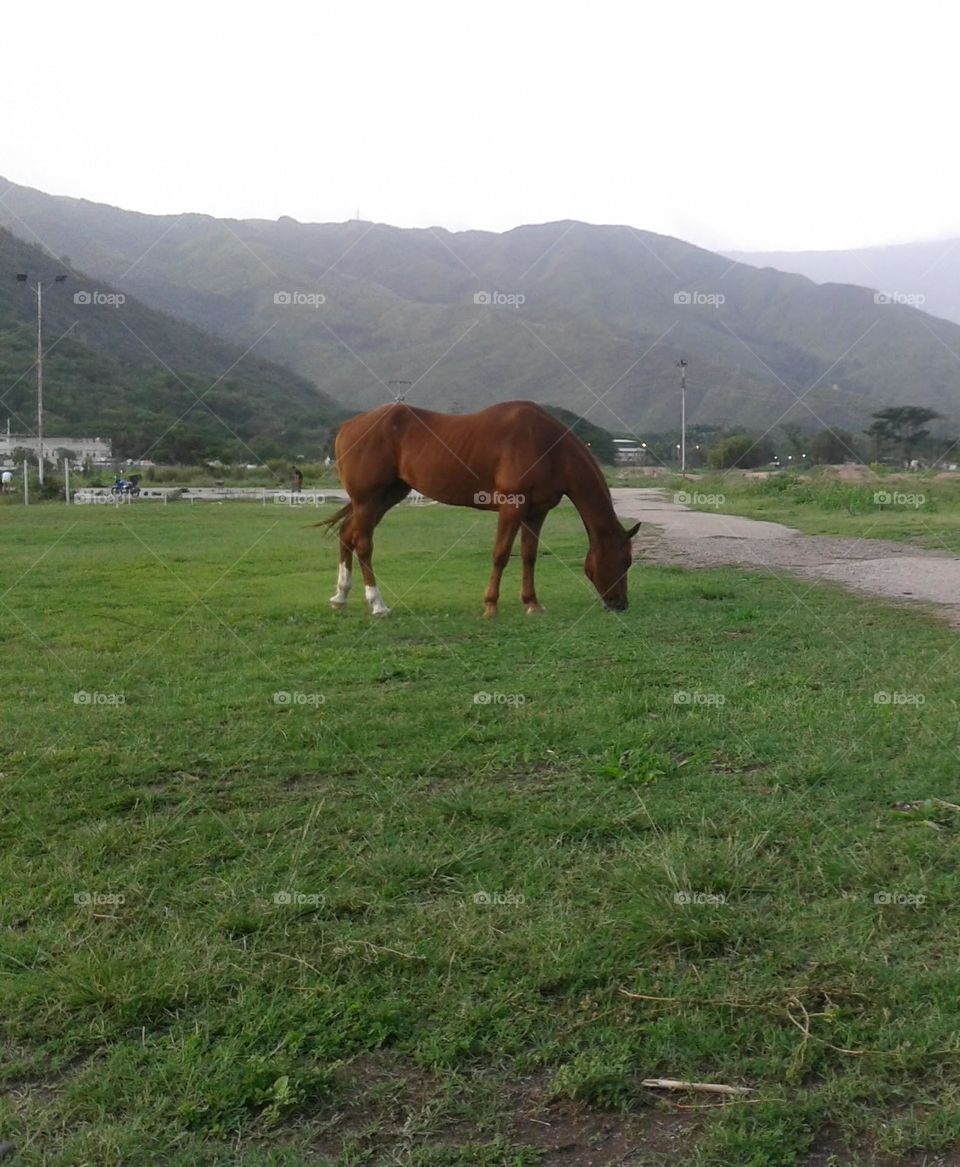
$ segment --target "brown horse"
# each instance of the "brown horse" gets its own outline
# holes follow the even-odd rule
[[[501,577],[520,530],[523,571],[521,598],[529,615],[543,611],[535,592],[534,575],[540,532],[547,514],[566,494],[577,508],[590,539],[584,569],[608,609],[625,610],[627,606],[627,572],[631,564],[631,541],[640,524],[625,531],[615,514],[609,489],[590,451],[567,427],[538,405],[525,400],[498,404],[473,414],[451,415],[414,408],[403,403],[388,404],[350,419],[340,428],[336,441],[336,462],[342,483],[352,500],[323,525],[339,527],[340,555],[337,591],[329,602],[336,611],[345,608],[351,586],[353,552],[357,553],[372,614],[380,617],[390,612],[377,589],[372,565],[373,531],[386,512],[414,489],[439,502],[499,513],[492,572],[484,596],[485,615],[497,613]]]

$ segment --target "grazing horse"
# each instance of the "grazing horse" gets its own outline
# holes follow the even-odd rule
[[[499,513],[492,572],[484,596],[484,615],[497,614],[501,578],[519,530],[523,569],[521,598],[529,615],[543,611],[535,591],[534,572],[541,529],[547,514],[566,494],[577,508],[590,539],[584,570],[608,609],[621,611],[627,608],[627,574],[632,558],[631,540],[640,524],[625,531],[614,512],[610,492],[600,468],[585,445],[555,417],[533,402],[517,401],[497,404],[473,414],[452,415],[415,408],[397,401],[352,418],[340,428],[336,441],[336,465],[350,502],[322,525],[339,528],[340,554],[337,593],[329,600],[334,610],[344,609],[351,586],[353,553],[358,556],[365,586],[365,596],[373,615],[383,616],[389,613],[377,587],[372,566],[373,531],[387,511],[414,489],[439,502]]]

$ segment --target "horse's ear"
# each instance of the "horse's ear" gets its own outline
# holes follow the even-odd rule
[[[626,540],[632,540],[639,530],[641,523],[638,521],[633,527],[624,532]]]

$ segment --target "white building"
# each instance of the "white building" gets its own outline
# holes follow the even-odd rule
[[[46,436],[42,442],[46,461],[59,461],[62,456],[59,451],[70,451],[72,457],[77,461],[108,462],[112,460],[112,448],[109,440],[98,437]],[[7,433],[0,433],[0,458],[10,462],[15,449],[27,449],[36,457],[39,444],[38,439],[31,435]]]
[[[646,443],[639,443],[634,439],[618,439],[613,439],[616,450],[616,462],[622,464],[639,464],[644,462],[646,457]]]

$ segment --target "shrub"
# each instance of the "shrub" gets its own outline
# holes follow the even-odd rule
[[[767,463],[772,459],[769,444],[764,438],[756,439],[747,434],[735,434],[723,439],[710,450],[710,465],[716,469],[729,469],[735,467],[750,469]]]

